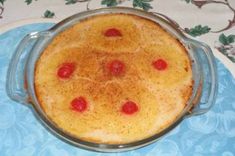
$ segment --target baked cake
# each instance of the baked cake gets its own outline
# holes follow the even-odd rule
[[[133,15],[125,14],[109,14],[107,15],[97,15],[81,21],[57,35],[44,51],[37,62],[35,72],[35,88],[38,100],[41,106],[49,118],[60,128],[71,135],[84,140],[97,143],[116,144],[128,143],[144,139],[158,133],[172,124],[185,108],[186,104],[192,93],[192,76],[191,63],[186,50],[182,44],[174,37],[153,21]]]

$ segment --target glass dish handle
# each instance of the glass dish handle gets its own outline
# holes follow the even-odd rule
[[[34,32],[25,36],[21,41],[17,47],[11,59],[8,69],[7,73],[6,90],[9,97],[13,100],[24,104],[29,103],[29,97],[27,91],[25,75],[25,65],[27,61],[30,51],[35,43],[35,41],[45,32]],[[31,43],[31,48],[30,46]]]
[[[164,19],[181,34],[181,36],[187,43],[190,46],[198,52],[198,60],[200,68],[201,73],[197,74],[203,75],[200,84],[201,88],[199,88],[200,93],[196,95],[193,108],[189,112],[188,116],[204,114],[205,113],[212,107],[215,102],[217,91],[218,86],[217,85],[217,72],[215,60],[211,49],[207,44],[188,38],[180,31],[180,27],[177,22],[162,14],[157,12],[151,12],[154,14],[160,16]]]
[[[217,70],[215,60],[215,58],[210,47],[206,44],[201,42],[189,39],[190,44],[196,49],[197,54],[198,58],[198,62],[200,66],[200,71],[202,76],[201,79],[199,86],[199,92],[198,97],[194,106],[191,110],[189,114],[189,116],[200,115],[205,113],[210,110],[214,103],[216,98],[218,86],[217,74]]]

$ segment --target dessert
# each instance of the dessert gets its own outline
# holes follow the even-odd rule
[[[192,93],[192,84],[193,86],[191,63],[186,49],[176,38],[171,35],[155,22],[138,16],[127,14],[108,14],[104,15],[97,15],[81,21],[69,28],[58,34],[46,48],[37,62],[35,72],[35,90],[40,104],[44,111],[51,121],[64,131],[80,139],[96,143],[117,144],[121,144],[128,143],[144,139],[160,132],[172,124],[184,109]]]

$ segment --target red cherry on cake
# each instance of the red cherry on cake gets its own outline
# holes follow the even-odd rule
[[[76,111],[81,112],[85,111],[87,108],[87,102],[85,98],[83,97],[78,97],[76,98],[71,101],[71,105],[72,109]]]
[[[129,101],[125,102],[122,106],[121,111],[126,114],[129,115],[133,114],[139,110],[138,106],[135,102]]]
[[[153,67],[158,70],[165,70],[166,69],[168,65],[166,61],[162,59],[158,59],[158,60],[152,62]]]
[[[75,69],[75,63],[63,63],[59,68],[57,72],[57,74],[60,78],[65,79],[69,78],[71,76]]]
[[[123,35],[121,33],[118,29],[114,28],[109,28],[111,29],[107,29],[104,33],[105,36],[108,37],[119,37]]]
[[[122,75],[125,71],[125,65],[122,61],[118,60],[114,60],[108,63],[108,69],[110,74],[114,76],[118,76]]]

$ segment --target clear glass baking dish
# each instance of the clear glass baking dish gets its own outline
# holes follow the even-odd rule
[[[105,8],[87,11],[73,15],[60,22],[48,30],[40,32],[33,32],[24,37],[18,46],[12,58],[8,68],[6,88],[8,96],[13,100],[25,104],[31,104],[32,109],[43,124],[45,126],[54,134],[66,141],[76,146],[91,150],[105,152],[117,152],[135,149],[141,147],[145,146],[159,140],[159,138],[166,134],[179,124],[182,120],[188,117],[205,113],[212,107],[215,102],[217,90],[217,79],[215,59],[209,46],[201,42],[187,38],[184,34],[168,21],[154,14],[135,9],[122,7],[112,7],[110,8]],[[34,86],[34,76],[35,64],[43,51],[55,36],[62,31],[84,19],[97,15],[104,14],[110,14],[112,13],[118,13],[131,14],[143,17],[153,21],[159,24],[167,31],[178,39],[186,48],[192,64],[193,80],[194,81],[192,94],[185,108],[180,116],[176,119],[174,123],[162,131],[148,138],[135,142],[124,144],[99,144],[85,141],[70,135],[65,132],[57,126],[51,121],[49,119],[41,108],[36,96]]]

